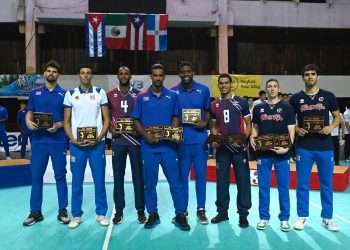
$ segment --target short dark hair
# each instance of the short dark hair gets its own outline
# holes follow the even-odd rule
[[[308,71],[316,71],[317,75],[319,75],[319,71],[320,71],[319,67],[315,64],[309,64],[305,65],[302,71],[302,76],[304,76],[305,72]]]
[[[231,84],[232,82],[232,77],[227,73],[223,73],[221,74],[220,74],[218,78],[218,83],[220,80],[220,79],[224,78],[228,78]]]
[[[131,71],[129,67],[129,66],[124,65],[120,65],[118,68],[117,72],[119,73],[120,70],[124,68],[127,69],[128,69],[129,73],[131,73]]]
[[[159,63],[156,63],[151,66],[151,71],[155,70],[156,69],[162,69],[164,72],[164,66],[163,65]]]
[[[78,69],[78,71],[79,73],[81,69],[84,68],[89,68],[93,74],[93,69],[92,65],[85,63],[87,64],[81,64]]]
[[[262,90],[260,90],[258,94],[260,95],[258,96],[264,95],[262,94],[266,94],[266,91]]]
[[[46,69],[50,67],[55,68],[57,69],[58,73],[61,73],[61,65],[55,60],[49,60],[43,67],[43,71],[44,71],[48,70]]]
[[[182,67],[188,66],[192,69],[193,69],[192,64],[188,61],[181,61],[179,67],[180,70]]]
[[[267,80],[265,84],[265,88],[267,88],[268,83],[273,81],[277,82],[278,86],[280,86],[278,80],[274,78],[271,78]],[[259,95],[260,97],[260,93],[259,91]]]

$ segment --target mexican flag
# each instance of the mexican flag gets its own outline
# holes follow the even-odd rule
[[[128,49],[129,47],[127,43],[127,28],[128,16],[125,14],[107,14],[105,20],[106,47],[110,49]]]

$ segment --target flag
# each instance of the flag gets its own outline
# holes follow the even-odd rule
[[[128,49],[131,50],[145,50],[146,44],[146,21],[147,15],[137,14],[139,15],[128,15],[127,32],[127,37]]]
[[[85,15],[85,23],[86,43],[86,47],[88,51],[89,56],[92,57],[102,57],[104,56],[106,51],[105,44],[105,25],[104,21],[105,17],[105,14],[99,13],[89,13]]]
[[[108,14],[107,13],[105,22],[106,24],[106,47],[110,49],[128,49],[127,38],[126,34],[128,17],[126,14]]]
[[[148,15],[147,18],[147,29],[146,50],[153,51],[166,51],[167,49],[167,33],[168,19],[168,15],[164,14],[158,14],[154,15]]]

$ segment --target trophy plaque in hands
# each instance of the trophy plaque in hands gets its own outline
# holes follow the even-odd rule
[[[321,116],[305,116],[303,122],[303,128],[309,132],[310,133],[317,133],[323,129],[324,125],[324,118]]]
[[[52,113],[37,112],[33,112],[33,122],[37,124],[39,128],[46,129],[53,127],[53,117]]]
[[[162,139],[167,140],[173,141],[175,142],[179,142],[183,141],[183,129],[182,127],[178,127],[164,126],[164,134]]]
[[[115,130],[117,134],[121,134],[125,133],[130,134],[136,134],[136,131],[134,123],[132,118],[117,118],[115,122]]]
[[[199,109],[182,109],[182,123],[187,124],[193,124],[201,120],[201,110]]]
[[[160,140],[164,137],[164,127],[162,126],[153,126],[151,127],[145,128],[145,131],[152,136],[157,139]]]
[[[81,142],[84,141],[92,141],[92,142],[97,140],[97,127],[78,127],[77,130],[77,141]]]

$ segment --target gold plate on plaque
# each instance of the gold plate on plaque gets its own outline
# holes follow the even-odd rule
[[[53,117],[52,113],[37,112],[33,112],[33,122],[37,124],[39,128],[47,129],[52,127],[53,125]]]
[[[303,122],[303,128],[306,130],[311,133],[317,133],[321,130],[323,129],[324,125],[324,118],[321,116],[305,116]]]
[[[190,124],[194,124],[196,122],[201,120],[201,110],[199,109],[182,109],[182,123]]]
[[[97,127],[78,127],[77,130],[77,140],[80,141],[96,141],[97,137]]]
[[[117,118],[115,122],[115,130],[117,134],[127,133],[128,134],[136,134],[136,131],[133,119],[131,118]]]

